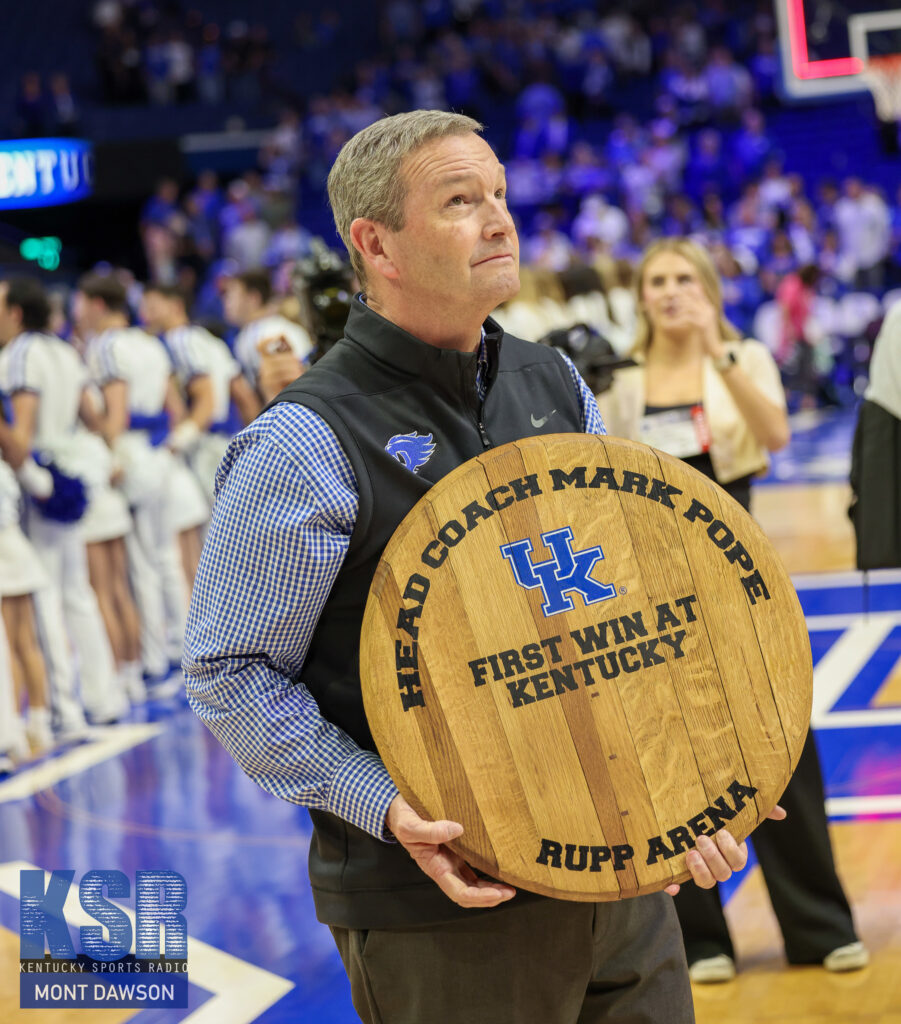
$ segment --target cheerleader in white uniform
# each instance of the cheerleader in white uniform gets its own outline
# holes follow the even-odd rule
[[[115,463],[110,449],[98,434],[83,430],[76,433],[79,447],[90,470],[87,510],[81,524],[86,547],[90,582],[96,594],[112,648],[121,685],[134,705],[147,699],[142,676],[141,651],[141,623],[129,581],[126,540],[132,529],[131,515],[126,499],[120,490],[112,485]],[[102,396],[97,394],[95,400],[99,419],[102,407]]]
[[[272,289],[270,277],[263,269],[246,271],[229,279],[225,285],[224,308],[226,318],[240,329],[233,343],[234,353],[245,375],[264,401],[272,399],[277,392],[270,393],[261,385],[260,376],[261,361],[266,353],[292,353],[296,362],[296,372],[286,374],[289,380],[301,375],[309,366],[316,347],[305,329],[282,315],[271,312]]]
[[[31,756],[30,745],[26,737],[23,720],[20,714],[14,686],[10,651],[2,616],[0,616],[0,778],[13,772],[20,763],[28,761]]]
[[[188,594],[179,562],[171,511],[171,492],[179,485],[174,478],[174,460],[163,444],[170,430],[166,404],[172,367],[163,343],[142,330],[129,326],[125,286],[111,276],[90,274],[80,280],[72,308],[80,333],[89,338],[85,354],[92,380],[101,390],[104,399],[103,432],[122,470],[122,489],[132,513],[133,529],[126,541],[133,589],[141,617],[141,650],[145,674],[153,680],[165,679],[169,672],[169,631],[183,638]]]
[[[36,553],[19,526],[20,490],[12,469],[5,461],[0,460],[0,609],[7,639],[16,708],[26,697],[28,707],[25,732],[32,754],[40,754],[53,747],[45,665],[37,637],[32,596],[50,583]]]
[[[2,616],[0,616],[0,778],[14,771],[19,762],[28,760],[30,756],[30,748],[26,738],[23,724],[16,701],[9,648]]]
[[[0,284],[0,389],[10,398],[13,416],[12,429],[18,443],[24,450],[35,451],[48,468],[42,473],[24,475],[30,461],[19,471],[19,481],[33,499],[26,507],[25,528],[52,585],[35,593],[38,630],[47,663],[56,728],[66,735],[77,734],[83,727],[83,717],[72,706],[72,669],[60,630],[60,609],[77,656],[83,706],[94,721],[101,724],[117,720],[129,710],[127,700],[117,684],[112,654],[95,595],[89,583],[85,548],[78,523],[86,503],[84,485],[77,477],[72,439],[81,409],[86,376],[80,357],[70,345],[44,332],[50,309],[41,284],[29,277],[14,277]]]
[[[231,433],[229,422],[230,403],[234,401],[243,422],[248,424],[260,411],[259,400],[225,343],[207,330],[189,322],[186,301],[181,291],[173,286],[147,285],[141,307],[142,320],[153,332],[161,335],[172,359],[187,407],[187,416],[172,431],[168,443],[173,450],[186,456],[212,507],[216,472],[229,444]]]
[[[19,703],[14,682],[11,655],[2,614],[0,614],[0,775],[11,772],[18,762],[26,760],[30,757],[30,747],[19,710]],[[0,407],[0,524],[8,520],[13,498],[18,494],[18,485],[4,473],[5,458],[19,467],[24,459],[24,453],[18,450]],[[5,577],[6,570],[0,553],[0,585]],[[5,547],[3,540],[4,527],[0,525],[0,551]],[[18,515],[18,501],[16,497],[14,513]],[[11,473],[11,466],[7,466],[7,473]]]

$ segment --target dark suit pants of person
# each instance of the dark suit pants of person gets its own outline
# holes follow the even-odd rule
[[[786,958],[793,964],[819,963],[833,950],[857,940],[849,905],[835,868],[825,812],[823,783],[817,750],[812,732],[808,733],[798,766],[779,803],[788,811],[785,821],[765,820],[750,836],[784,940]],[[734,950],[724,915],[718,889],[703,890],[693,885],[684,885],[674,900],[683,934],[689,964],[722,953],[734,958]]]
[[[694,1016],[684,952],[671,896],[661,893],[601,904],[555,900],[525,901],[496,913],[472,910],[472,916],[447,924],[404,930],[359,931],[331,928],[350,980],[354,1007],[365,1024],[598,1024],[692,1024]]]

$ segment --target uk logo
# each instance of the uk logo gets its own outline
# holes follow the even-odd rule
[[[396,459],[407,469],[415,473],[426,464],[436,449],[432,434],[420,435],[416,430],[409,433],[394,435],[385,446],[385,451]]]
[[[541,610],[546,617],[574,609],[571,592],[581,594],[586,605],[608,600],[617,595],[616,585],[598,582],[589,575],[596,563],[604,558],[601,545],[574,552],[572,529],[568,526],[540,534],[541,541],[552,554],[550,559],[535,563],[530,557],[533,550],[531,541],[527,538],[500,546],[500,552],[510,564],[517,583],[525,589],[541,589],[544,600]]]

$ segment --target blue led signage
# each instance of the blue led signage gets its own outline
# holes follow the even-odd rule
[[[55,138],[0,141],[0,209],[28,208],[69,203],[89,196],[92,192],[93,174],[93,156],[91,143],[83,140]]]

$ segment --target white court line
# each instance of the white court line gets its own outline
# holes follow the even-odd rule
[[[879,707],[870,709],[839,711],[833,711],[826,714],[816,721],[812,720],[812,724],[816,730],[844,728],[869,728],[901,725],[901,708],[895,707]]]
[[[826,799],[827,813],[831,816],[860,815],[893,815],[901,813],[901,795],[879,795],[875,796],[836,797]]]
[[[861,619],[851,625],[820,660],[814,670],[813,700],[811,723],[815,729],[829,725],[830,710],[894,627],[894,623],[882,617],[872,618]]]
[[[295,986],[291,982],[188,935],[188,980],[212,993],[212,997],[181,1020],[183,1024],[249,1024]],[[16,899],[20,898],[20,871],[38,868],[27,861],[0,863],[0,891]],[[67,923],[78,926],[98,924],[81,907],[78,897],[78,887],[74,882],[70,888],[64,909]],[[134,911],[115,900],[109,900],[128,915],[134,931],[135,919]],[[51,876],[45,870],[45,886]],[[190,919],[190,913],[188,909],[185,916]]]
[[[0,784],[0,803],[24,799],[59,782],[64,779],[84,771],[129,749],[155,737],[164,731],[164,724],[137,724],[120,726],[104,727],[103,735],[96,740],[73,748],[34,767],[21,770]]]
[[[901,625],[901,610],[889,612],[875,612],[865,616],[861,613],[850,613],[810,616],[805,619],[808,631],[827,630],[844,630],[856,623],[864,621],[886,623],[893,627]]]
[[[901,708],[881,707],[834,712],[830,709],[892,630],[901,625],[901,612],[873,613],[867,618],[857,614],[812,616],[806,620],[808,631],[827,630],[847,630],[817,665],[814,674],[814,708],[812,714],[812,723],[817,729],[840,728],[868,728],[901,725]],[[840,643],[842,647],[834,660],[828,660]],[[859,650],[853,650],[854,644],[859,644]]]
[[[846,572],[797,574],[790,577],[796,590],[862,587],[864,580],[864,573],[860,571],[844,571]],[[882,585],[889,585],[901,582],[901,570],[874,570],[868,573],[868,581],[870,589]]]

